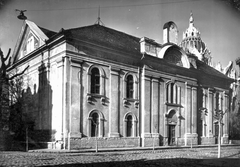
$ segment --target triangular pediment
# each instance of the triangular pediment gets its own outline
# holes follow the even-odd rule
[[[39,27],[33,22],[26,20],[23,25],[17,42],[15,47],[14,50],[12,58],[12,63],[14,63],[19,60],[31,53],[46,43],[43,41],[45,41],[49,39],[44,33],[41,29],[40,27]]]

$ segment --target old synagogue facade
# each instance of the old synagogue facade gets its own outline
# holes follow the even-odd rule
[[[95,139],[97,139],[99,147],[147,147],[152,146],[154,141],[155,146],[202,144],[215,144],[216,140],[218,125],[214,123],[213,117],[215,110],[228,110],[230,105],[230,98],[231,94],[230,87],[232,80],[212,67],[209,52],[201,38],[200,33],[195,26],[192,14],[189,21],[189,26],[183,34],[183,40],[178,45],[176,38],[178,31],[175,22],[169,22],[163,25],[163,45],[145,37],[140,38],[129,35],[98,24],[54,32],[38,26],[33,22],[26,20],[21,32],[13,54],[12,67],[10,71],[17,68],[21,70],[30,65],[25,74],[25,93],[28,97],[29,106],[24,110],[34,122],[33,131],[45,132],[41,135],[49,135],[48,140],[50,147],[55,147],[57,142],[63,148],[78,149],[95,147]],[[228,143],[229,127],[229,114],[225,113],[223,120],[221,136],[223,143]]]

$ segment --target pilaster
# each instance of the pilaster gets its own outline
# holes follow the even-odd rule
[[[82,80],[81,76],[82,78],[81,72],[82,74],[82,61],[75,60],[71,59],[70,62],[70,101],[69,106],[70,104],[69,119],[69,125],[70,137],[77,138],[81,138],[82,136],[82,134],[80,130],[81,124],[81,112],[80,114],[81,108],[81,96],[82,92],[81,91]]]
[[[214,98],[215,100],[213,93],[213,89],[210,89],[209,87],[208,92],[208,96],[207,94],[208,98],[208,108],[207,106],[208,112],[208,126],[207,137],[213,137],[213,103],[215,103],[215,102]]]
[[[158,129],[159,125],[159,100],[160,102],[159,95],[159,80],[154,78],[152,78],[152,90],[151,88],[152,93],[150,94],[152,94],[151,99],[152,97],[151,103],[152,101],[152,108],[151,106],[152,112],[152,129],[151,127],[152,131],[152,134],[156,134],[155,135],[159,133]]]
[[[197,113],[198,115],[197,110],[197,89],[196,87],[192,87],[192,133],[197,134]]]
[[[120,96],[119,92],[121,91],[119,90],[120,84],[120,69],[116,67],[111,66],[110,69],[110,107],[110,112],[109,117],[110,115],[109,122],[109,137],[120,137],[119,130],[119,111],[120,107],[119,106]]]

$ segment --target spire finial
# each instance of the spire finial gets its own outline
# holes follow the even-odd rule
[[[190,16],[189,23],[193,23],[194,22],[192,10],[191,11]]]
[[[98,12],[98,17],[96,22],[94,23],[100,25],[102,24],[102,26],[105,26],[103,22],[101,21],[100,16],[100,7],[99,5]]]

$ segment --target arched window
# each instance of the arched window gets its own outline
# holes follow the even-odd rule
[[[124,117],[123,130],[123,136],[126,137],[136,137],[137,135],[137,118],[133,113],[129,112],[130,113],[126,113]]]
[[[132,120],[133,122],[132,115],[128,115],[127,118],[127,137],[129,137],[133,136],[132,129],[133,131],[133,124]]]
[[[88,119],[88,137],[103,137],[104,135],[104,116],[101,111],[95,110],[91,110],[93,111],[90,111]]]
[[[126,98],[133,98],[134,88],[134,83],[133,76],[132,75],[128,75],[127,77],[127,81],[126,85],[127,83],[126,87],[127,85],[126,90]]]
[[[180,93],[181,93],[180,89],[181,91],[180,87],[173,83],[169,83],[166,88],[166,99],[167,103],[176,104],[180,104],[181,102],[180,103],[181,98]]]
[[[100,94],[100,76],[99,69],[97,68],[93,68],[91,71],[91,90],[90,92],[94,94]]]
[[[94,113],[92,114],[91,129],[91,137],[96,137],[97,136],[98,138],[99,134],[99,130],[98,132],[99,126],[99,117],[98,113]]]

